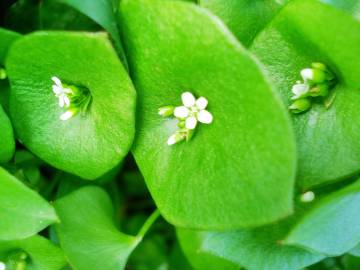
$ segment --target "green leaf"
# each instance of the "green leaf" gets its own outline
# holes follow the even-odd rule
[[[231,0],[200,0],[200,5],[208,9],[221,18],[223,21],[236,36],[245,46],[249,46],[251,44],[255,37],[267,24],[276,14],[281,8],[285,1],[272,0],[266,1]]]
[[[135,92],[131,82],[106,36],[102,34],[54,32],[40,32],[24,37],[15,43],[9,53],[8,61],[6,65],[12,87],[10,105],[11,117],[17,134],[23,143],[34,153],[42,159],[55,167],[87,179],[97,178],[113,168],[126,156],[132,143],[134,134]],[[62,121],[58,118],[65,110],[59,107],[57,99],[52,91],[52,76],[57,76],[63,81],[88,88],[92,96],[90,108],[85,115],[81,113],[66,121]]]
[[[178,1],[122,1],[120,5],[120,23],[123,27],[127,52],[133,79],[139,94],[138,107],[138,133],[133,150],[136,161],[146,181],[148,187],[163,216],[171,223],[182,227],[224,229],[263,224],[287,215],[292,211],[292,199],[295,157],[293,137],[287,116],[279,101],[274,95],[262,72],[254,59],[223,26],[219,20],[211,16],[203,9],[192,4]],[[209,100],[208,110],[215,116],[212,125],[201,125],[190,141],[168,146],[167,139],[177,129],[176,120],[159,116],[157,111],[160,107],[170,105],[181,105],[180,95],[185,91],[190,91]]]
[[[298,144],[298,178],[300,186],[306,189],[313,186],[345,178],[356,173],[360,170],[360,119],[358,119],[358,109],[360,102],[360,78],[358,74],[360,67],[360,23],[348,15],[318,1],[305,0],[290,2],[255,41],[251,49],[264,64],[281,95],[285,104],[290,104],[291,88],[300,77],[300,71],[304,68],[309,67],[312,62],[321,62],[325,64],[335,73],[338,80],[336,87],[332,90],[336,95],[331,107],[327,109],[322,103],[313,104],[312,109],[305,113],[293,115],[293,122]]]
[[[18,180],[0,167],[0,240],[10,240],[26,238],[33,235],[47,227],[49,225],[58,221],[56,214],[52,206],[35,192],[24,185]]]
[[[5,113],[1,105],[0,106],[0,131],[1,129],[0,138],[0,163],[3,163],[8,161],[13,157],[15,150],[15,143],[13,131],[11,123],[8,117]]]
[[[118,29],[117,24],[115,13],[116,6],[114,6],[116,1],[112,0],[104,0],[100,1],[88,0],[53,0],[55,1],[66,4],[74,8],[87,16],[93,20],[109,32],[114,42],[120,58],[126,69],[128,68],[127,60],[124,52],[120,38],[120,34]]]
[[[204,236],[207,234],[204,232],[198,232],[185,229],[177,229],[177,236],[179,240],[182,249],[185,255],[192,267],[196,270],[201,270],[205,269],[210,270],[238,270],[239,266],[223,257],[203,249],[202,246],[204,242]]]
[[[6,241],[0,241],[0,261],[6,262],[14,253],[23,251],[29,256],[30,260],[27,260],[27,270],[58,270],[65,266],[66,263],[65,258],[61,249],[54,245],[48,240],[40,236],[36,235],[29,238],[24,239],[20,240]]]
[[[281,241],[286,234],[293,221],[291,219],[278,224],[252,229],[245,229],[236,231],[220,232],[207,232],[195,231],[187,229],[178,229],[177,234],[181,244],[189,260],[192,261],[200,254],[207,254],[207,256],[216,257],[220,260],[225,260],[229,263],[231,262],[239,267],[244,267],[249,270],[287,270],[300,269],[307,266],[322,260],[324,256],[317,253],[313,253],[301,248],[292,246],[284,245]],[[196,259],[200,262],[206,262],[200,257]],[[213,269],[226,269],[221,267]],[[208,269],[199,267],[198,269]]]
[[[360,2],[357,0],[345,0],[347,1],[341,0],[319,0],[322,2],[333,6],[339,9],[349,13],[353,15],[357,20],[360,20]]]
[[[0,68],[4,66],[5,64],[5,59],[7,55],[9,49],[13,42],[20,37],[21,37],[21,35],[15,32],[0,28],[0,41],[1,39],[0,46]],[[6,112],[8,112],[8,105],[9,101],[8,101],[10,93],[10,89],[9,85],[8,80],[1,80],[0,78],[0,104],[2,105]]]
[[[349,251],[350,254],[354,256],[360,257],[360,242],[358,245]]]
[[[356,244],[360,242],[360,224],[359,220],[360,212],[360,180],[351,185],[320,199],[315,205],[312,210],[307,213],[296,225],[290,232],[285,241],[287,243],[302,246],[309,249],[332,256],[337,256],[342,254],[353,248]]]
[[[114,223],[113,217],[114,213],[110,198],[101,188],[93,186],[87,186],[76,191],[56,201],[55,206],[57,212],[61,220],[60,224],[56,225],[56,229],[64,252],[74,270],[96,270],[101,269],[114,270],[124,269],[128,257],[141,240],[150,226],[158,216],[157,212],[149,218],[137,236],[132,236],[119,232]],[[73,208],[76,204],[76,209]]]

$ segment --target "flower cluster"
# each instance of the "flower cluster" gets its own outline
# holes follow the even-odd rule
[[[306,111],[310,109],[313,101],[317,98],[323,98],[329,96],[329,91],[334,85],[335,78],[333,74],[324,64],[320,63],[312,63],[310,68],[306,68],[301,70],[300,74],[303,80],[304,81],[297,81],[295,85],[293,85],[292,90],[293,95],[291,99],[294,101],[288,108],[294,113],[301,113]]]
[[[58,99],[58,103],[61,108],[65,108],[68,110],[62,114],[61,113],[60,120],[64,121],[68,120],[78,113],[80,111],[86,111],[91,102],[91,96],[89,91],[83,91],[79,88],[73,85],[69,85],[62,83],[58,77],[54,76],[51,78],[54,83],[52,87],[53,93]]]
[[[178,120],[178,125],[179,129],[173,134],[168,138],[167,144],[172,145],[184,140],[188,141],[192,136],[199,122],[205,124],[209,124],[213,122],[213,117],[211,113],[206,110],[208,103],[207,99],[203,97],[196,99],[192,93],[188,92],[184,92],[181,96],[182,101],[183,105],[175,107],[173,106],[167,106],[159,108],[159,115],[166,117],[174,115]]]

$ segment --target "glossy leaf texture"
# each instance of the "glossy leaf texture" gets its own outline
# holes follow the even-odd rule
[[[9,263],[8,260],[18,252],[25,252],[27,256],[26,263],[26,270],[58,270],[62,269],[66,265],[66,261],[63,253],[61,249],[55,245],[45,238],[36,235],[29,238],[24,239],[20,240],[4,241],[0,241],[0,261]]]
[[[15,142],[12,125],[8,117],[0,104],[0,131],[1,129],[0,138],[0,163],[3,163],[9,161],[12,157],[14,153],[15,149]]]
[[[272,0],[261,1],[255,0],[256,1],[242,0],[199,0],[200,5],[208,9],[216,15],[220,17],[223,21],[241,42],[248,48],[256,36],[268,23],[277,13],[284,4],[285,4],[286,0],[282,1]]]
[[[332,104],[328,109],[322,102],[314,102],[310,111],[292,116],[298,145],[298,176],[299,185],[305,189],[314,186],[345,178],[358,172],[360,168],[360,146],[358,142],[360,137],[360,119],[358,119],[357,109],[360,103],[360,79],[358,72],[360,65],[360,23],[348,15],[330,6],[317,1],[305,0],[295,0],[285,6],[272,22],[258,37],[252,46],[252,50],[263,63],[282,96],[285,104],[290,105],[291,89],[296,81],[301,79],[299,72],[303,69],[309,67],[312,62],[321,62],[328,66],[335,75],[338,81],[333,91],[334,97]]]
[[[55,167],[87,179],[94,179],[104,174],[116,166],[126,155],[132,143],[134,134],[135,103],[136,95],[132,83],[105,34],[101,33],[39,32],[27,36],[16,42],[11,48],[6,66],[12,87],[10,102],[11,117],[17,134],[22,142],[35,154]],[[61,121],[59,116],[67,110],[60,107],[59,102],[52,90],[53,81],[51,79],[54,75],[68,84],[88,88],[92,97],[92,101],[86,113],[79,113],[67,121]]]
[[[207,256],[215,257],[219,260],[223,260],[238,266],[238,268],[243,267],[249,270],[288,270],[301,269],[322,260],[325,256],[318,253],[313,253],[302,248],[286,245],[281,241],[286,234],[293,221],[292,220],[273,225],[252,229],[247,229],[223,232],[197,231],[186,229],[178,229],[177,234],[182,247],[191,262],[200,254],[207,254]],[[193,245],[188,244],[193,241]],[[197,260],[201,260],[200,256]]]
[[[293,136],[289,126],[288,117],[253,57],[244,49],[219,20],[212,16],[205,10],[189,3],[174,1],[122,1],[120,5],[120,24],[123,28],[124,37],[133,80],[139,94],[137,127],[139,130],[133,150],[136,161],[146,181],[148,187],[160,211],[169,222],[181,227],[225,229],[262,224],[273,221],[289,214],[292,210],[292,199],[295,156]],[[167,138],[177,130],[177,120],[158,116],[158,108],[168,105],[181,106],[181,94],[186,91],[192,91],[197,97],[204,96],[209,100],[208,110],[215,116],[211,125],[200,125],[191,140],[171,146],[167,145]]]
[[[336,256],[341,255],[353,248],[360,240],[360,179],[353,184],[322,198],[314,205],[313,209],[306,214],[294,227],[286,238],[284,242],[291,244],[297,245],[325,254],[332,256]]]
[[[113,221],[114,211],[110,198],[105,191],[98,187],[92,186],[87,186],[71,193],[55,202],[55,208],[61,220],[60,224],[56,225],[56,230],[59,237],[61,246],[70,264],[74,270],[83,270],[81,269],[96,270],[100,269],[115,270],[124,269],[128,258],[131,253],[141,240],[145,233],[156,217],[157,216],[151,216],[142,229],[138,236],[132,236],[119,232]]]
[[[74,8],[79,11],[93,20],[109,32],[111,36],[114,41],[115,46],[119,54],[119,56],[126,69],[128,68],[127,60],[123,49],[117,24],[116,15],[115,11],[117,7],[116,1],[112,0],[104,0],[100,1],[88,0],[51,0],[53,1],[66,4]]]
[[[0,167],[0,240],[10,240],[26,238],[31,236],[42,230],[48,226],[58,221],[57,216],[52,206],[34,191],[27,187],[13,176],[8,173],[7,171]]]

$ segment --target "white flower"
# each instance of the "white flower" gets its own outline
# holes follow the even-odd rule
[[[70,105],[70,100],[69,95],[73,95],[74,94],[72,90],[69,88],[64,87],[61,81],[58,77],[54,76],[51,78],[54,83],[54,84],[52,87],[52,89],[55,95],[59,100],[59,105],[62,109],[64,106],[69,107]]]
[[[294,94],[292,98],[293,100],[298,99],[307,95],[310,89],[309,85],[305,83],[300,83],[302,82],[298,81],[297,82],[292,88],[292,93]]]
[[[306,69],[302,69],[300,73],[301,75],[301,76],[305,82],[309,80],[313,80],[314,78],[314,70],[311,68],[304,68]]]
[[[205,109],[208,103],[207,98],[201,97],[196,100],[193,94],[189,92],[184,92],[181,97],[183,106],[176,107],[174,111],[174,115],[178,118],[185,121],[185,128],[191,130],[196,128],[198,121],[205,124],[209,124],[213,122],[213,118],[212,114]]]
[[[1,262],[0,263],[0,270],[5,270],[6,268],[6,267],[5,263]]]

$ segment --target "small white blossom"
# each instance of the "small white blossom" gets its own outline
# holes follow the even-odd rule
[[[310,88],[308,84],[304,83],[302,83],[299,81],[297,81],[295,85],[293,85],[292,89],[292,93],[294,94],[292,98],[293,100],[298,99],[305,96],[309,93]]]
[[[183,106],[179,106],[175,108],[174,113],[175,117],[185,121],[185,127],[188,129],[195,129],[198,122],[204,123],[205,124],[209,124],[213,122],[213,117],[211,113],[205,110],[207,106],[208,102],[206,98],[201,97],[196,100],[193,94],[189,92],[185,92],[181,95]]]
[[[300,73],[301,75],[301,76],[305,82],[309,80],[313,80],[314,78],[314,70],[311,68],[304,68],[306,69],[302,69]]]
[[[59,105],[61,108],[70,106],[70,98],[69,96],[74,94],[72,90],[69,88],[64,87],[61,81],[58,77],[54,76],[51,78],[54,83],[54,84],[52,87],[53,92],[55,95],[59,100]]]
[[[5,270],[6,268],[6,267],[5,263],[1,262],[0,263],[0,270]]]

